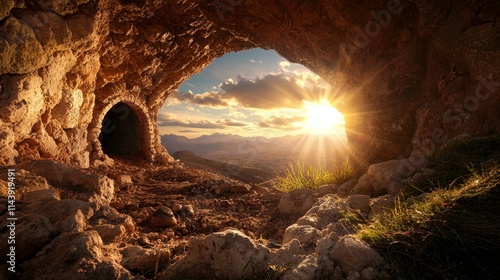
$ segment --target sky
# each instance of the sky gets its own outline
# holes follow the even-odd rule
[[[302,65],[289,62],[272,50],[253,49],[235,53],[228,53],[216,59],[204,69],[187,80],[167,98],[158,115],[159,134],[174,134],[192,138],[215,133],[235,134],[245,136],[254,136],[277,137],[286,135],[307,134],[345,134],[342,115],[330,106],[336,102],[332,97],[333,90],[325,81]]]

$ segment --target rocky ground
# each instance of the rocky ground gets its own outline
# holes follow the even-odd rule
[[[274,247],[281,243],[285,229],[297,219],[299,215],[279,212],[278,206],[281,196],[280,192],[274,188],[272,183],[257,185],[249,185],[226,177],[196,169],[187,168],[180,164],[169,167],[158,167],[147,163],[122,159],[116,161],[112,167],[104,166],[94,170],[99,173],[115,179],[115,196],[109,205],[121,213],[131,216],[136,224],[134,233],[123,238],[124,243],[144,246],[164,246],[170,248],[176,248],[174,253],[182,253],[185,244],[189,237],[209,234],[231,228],[239,230],[246,235],[267,246]]]
[[[406,160],[396,160],[373,165],[357,182],[352,180],[341,185],[326,185],[314,190],[304,188],[281,194],[271,185],[248,185],[225,177],[186,167],[179,163],[163,167],[132,159],[109,159],[90,169],[79,169],[50,160],[39,160],[14,166],[16,234],[16,274],[8,274],[4,277],[24,279],[286,279],[372,279],[383,271],[384,262],[376,251],[353,235],[352,222],[346,222],[346,217],[353,215],[368,219],[394,206],[395,196],[389,195],[402,186],[402,177],[395,176]],[[7,240],[10,232],[6,226],[11,209],[4,206],[0,210],[2,225],[0,233],[2,240]],[[0,173],[2,196],[8,198],[9,173],[6,167]],[[7,272],[8,255],[1,255],[1,272]],[[417,176],[428,171],[415,169],[408,177]],[[390,194],[377,197],[369,197],[374,192]],[[2,251],[8,251],[8,243],[2,242]],[[2,197],[2,205],[7,205],[6,199]]]

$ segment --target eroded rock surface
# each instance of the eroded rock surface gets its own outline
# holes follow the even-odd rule
[[[165,270],[160,279],[176,279],[176,277],[195,277],[214,278],[219,277],[223,278],[230,277],[242,278],[249,277],[254,277],[257,275],[263,275],[267,270],[270,254],[268,249],[261,245],[256,244],[248,237],[236,230],[226,230],[226,231],[215,233],[210,235],[205,238],[190,239],[190,249],[187,256]]]
[[[96,231],[85,231],[87,232],[67,233],[63,233],[56,238],[49,244],[33,259],[23,264],[22,269],[26,272],[21,275],[21,279],[89,279],[133,279],[129,272],[122,267],[116,260],[119,260],[118,252],[104,246],[101,239]]]
[[[4,1],[0,13],[0,58],[0,163],[7,164],[38,158],[54,158],[73,165],[84,167],[104,159],[98,138],[105,113],[116,103],[125,102],[138,113],[146,127],[144,153],[151,160],[166,162],[170,159],[158,140],[158,130],[155,123],[158,112],[170,92],[217,57],[227,52],[257,47],[274,49],[290,61],[303,64],[324,78],[338,90],[339,108],[345,115],[348,138],[352,151],[362,167],[403,156],[428,154],[447,139],[460,134],[480,135],[498,131],[500,127],[498,120],[500,69],[498,64],[500,49],[497,38],[499,1],[417,1],[373,0],[354,5],[349,2],[316,1],[271,3],[264,1],[220,1],[223,5],[208,0],[186,1],[139,1],[100,0],[94,1],[31,1]]]

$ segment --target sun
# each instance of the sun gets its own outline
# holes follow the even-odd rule
[[[306,102],[303,107],[306,109],[308,117],[305,123],[306,129],[313,133],[324,134],[333,132],[341,126],[345,125],[344,117],[336,108],[332,107],[328,101],[323,100],[319,102]]]

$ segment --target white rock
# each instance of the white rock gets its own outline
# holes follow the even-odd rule
[[[297,239],[304,246],[315,246],[318,239],[322,237],[321,231],[317,229],[307,225],[301,225],[293,224],[286,229],[283,238],[283,243],[285,244],[289,242],[294,239]]]
[[[282,280],[312,280],[316,278],[316,273],[318,269],[318,265],[317,260],[313,255],[308,255],[304,260],[294,267],[293,267],[283,275]]]
[[[377,252],[366,243],[352,236],[348,235],[340,238],[338,242],[333,247],[330,253],[330,258],[336,263],[338,263],[345,272],[353,271],[361,271],[366,268],[371,267],[376,267],[382,265],[383,260]]]
[[[267,271],[269,263],[270,254],[269,249],[261,245],[255,243],[248,237],[242,233],[236,230],[226,230],[226,231],[214,233],[202,238],[194,238],[190,239],[190,248],[186,256],[167,268],[163,272],[159,277],[160,280],[175,279],[181,274],[184,278],[212,279],[219,278],[224,279],[228,278],[237,279],[243,279],[249,277],[255,277],[255,275],[261,275]]]

